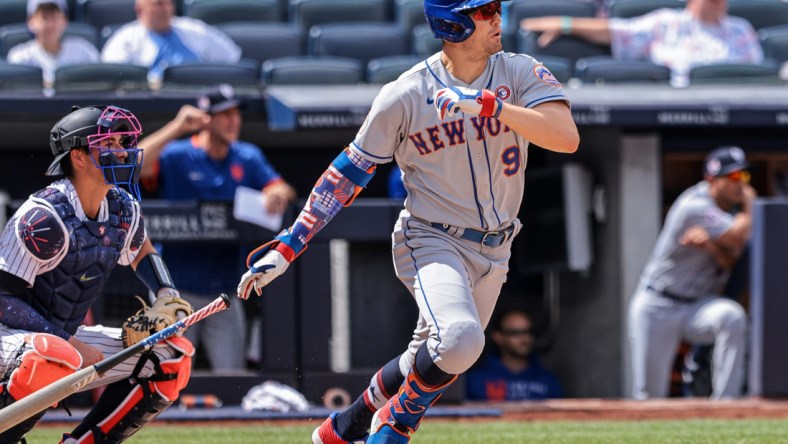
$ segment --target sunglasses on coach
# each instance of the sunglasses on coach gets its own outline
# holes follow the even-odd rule
[[[749,171],[745,170],[738,170],[740,171],[735,171],[728,174],[723,177],[727,177],[730,181],[738,182],[749,183],[751,176]]]
[[[471,9],[464,12],[464,14],[469,16],[476,20],[490,20],[494,18],[496,14],[501,15],[501,1],[495,1],[476,8]]]

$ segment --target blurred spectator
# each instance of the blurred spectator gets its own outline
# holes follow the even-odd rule
[[[147,189],[158,189],[160,198],[170,200],[192,200],[233,201],[237,187],[242,186],[262,190],[269,212],[282,213],[296,197],[295,191],[271,166],[258,146],[238,140],[241,128],[241,108],[244,104],[235,96],[232,86],[224,84],[211,89],[197,101],[197,107],[184,105],[173,120],[140,142],[144,154],[141,178]],[[237,277],[245,267],[241,249],[235,245],[185,245],[169,244],[162,249],[162,254],[167,260],[173,280],[183,284],[180,288],[184,297],[197,306],[203,306],[215,298],[218,293],[236,294]],[[245,369],[245,317],[242,303],[232,305],[229,313],[205,320],[191,327],[185,335],[196,345],[202,344],[213,370]]]
[[[675,86],[688,86],[690,69],[694,66],[717,63],[761,63],[764,58],[763,51],[753,27],[745,19],[727,15],[728,0],[688,0],[685,9],[659,9],[639,17],[629,18],[577,18],[556,16],[524,19],[520,25],[527,30],[540,33],[538,45],[545,48],[561,35],[577,36],[596,44],[611,45],[612,57],[623,60],[646,60],[669,67],[672,72],[671,83]]]
[[[27,4],[27,22],[28,28],[35,38],[13,47],[8,52],[7,59],[9,63],[37,66],[41,68],[43,73],[44,86],[49,87],[53,86],[55,70],[60,66],[72,64],[99,62],[99,53],[95,46],[90,42],[82,38],[73,36],[63,37],[68,25],[66,0],[29,0]]]
[[[739,397],[743,387],[746,325],[746,316],[741,304],[721,295],[731,272],[744,251],[750,235],[752,222],[752,205],[756,195],[749,183],[749,167],[742,149],[738,147],[721,147],[708,154],[704,166],[704,180],[691,187],[679,196],[669,211],[653,252],[641,276],[639,286],[630,303],[628,317],[628,327],[633,373],[632,396],[637,399],[667,397],[669,389],[671,370],[677,348],[682,340],[694,345],[714,345],[712,356],[712,399]]]
[[[154,87],[160,82],[163,71],[167,66],[193,62],[237,63],[241,58],[241,50],[230,38],[219,30],[199,20],[174,16],[175,8],[172,0],[136,0],[135,6],[137,20],[122,26],[112,34],[102,49],[101,58],[103,62],[128,63],[150,67],[149,79]]]
[[[562,397],[562,391],[557,377],[541,365],[538,355],[534,350],[535,334],[533,323],[529,314],[522,310],[515,309],[503,312],[493,325],[491,336],[498,353],[487,353],[481,362],[468,371],[466,375],[466,397],[470,400],[504,401],[523,400],[537,400]]]

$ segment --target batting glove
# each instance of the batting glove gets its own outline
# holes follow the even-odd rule
[[[261,246],[251,253],[247,259],[247,265],[249,269],[242,277],[237,289],[237,296],[242,299],[247,300],[253,288],[259,297],[263,288],[276,278],[285,272],[291,262],[306,249],[306,244],[302,244],[287,228],[272,241]]]
[[[481,91],[463,87],[451,87],[438,90],[435,94],[434,101],[439,118],[443,120],[447,117],[451,117],[460,112],[489,117],[498,117],[503,106],[502,102],[492,91],[485,89]]]

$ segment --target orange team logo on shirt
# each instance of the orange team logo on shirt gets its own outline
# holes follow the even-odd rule
[[[495,380],[493,381],[487,381],[485,384],[485,390],[488,401],[502,401],[506,399],[506,381]]]
[[[244,175],[244,169],[242,165],[240,164],[235,164],[231,165],[230,170],[231,175],[235,181],[239,181],[243,179]]]
[[[560,86],[560,83],[549,70],[544,65],[540,64],[534,67],[534,74],[542,81],[548,84],[556,86]]]

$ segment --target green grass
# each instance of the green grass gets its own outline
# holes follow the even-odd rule
[[[629,421],[539,422],[460,422],[440,420],[425,421],[417,434],[412,440],[412,444],[485,444],[556,443],[579,444],[624,443],[643,444],[660,443],[759,444],[788,443],[788,418],[782,419],[656,421],[633,422]],[[128,442],[150,444],[217,444],[253,443],[272,444],[308,444],[313,425],[278,425],[270,423],[257,425],[213,426],[189,424],[170,424],[158,423],[139,432]],[[28,444],[57,443],[63,430],[47,427],[42,427],[28,434]]]

